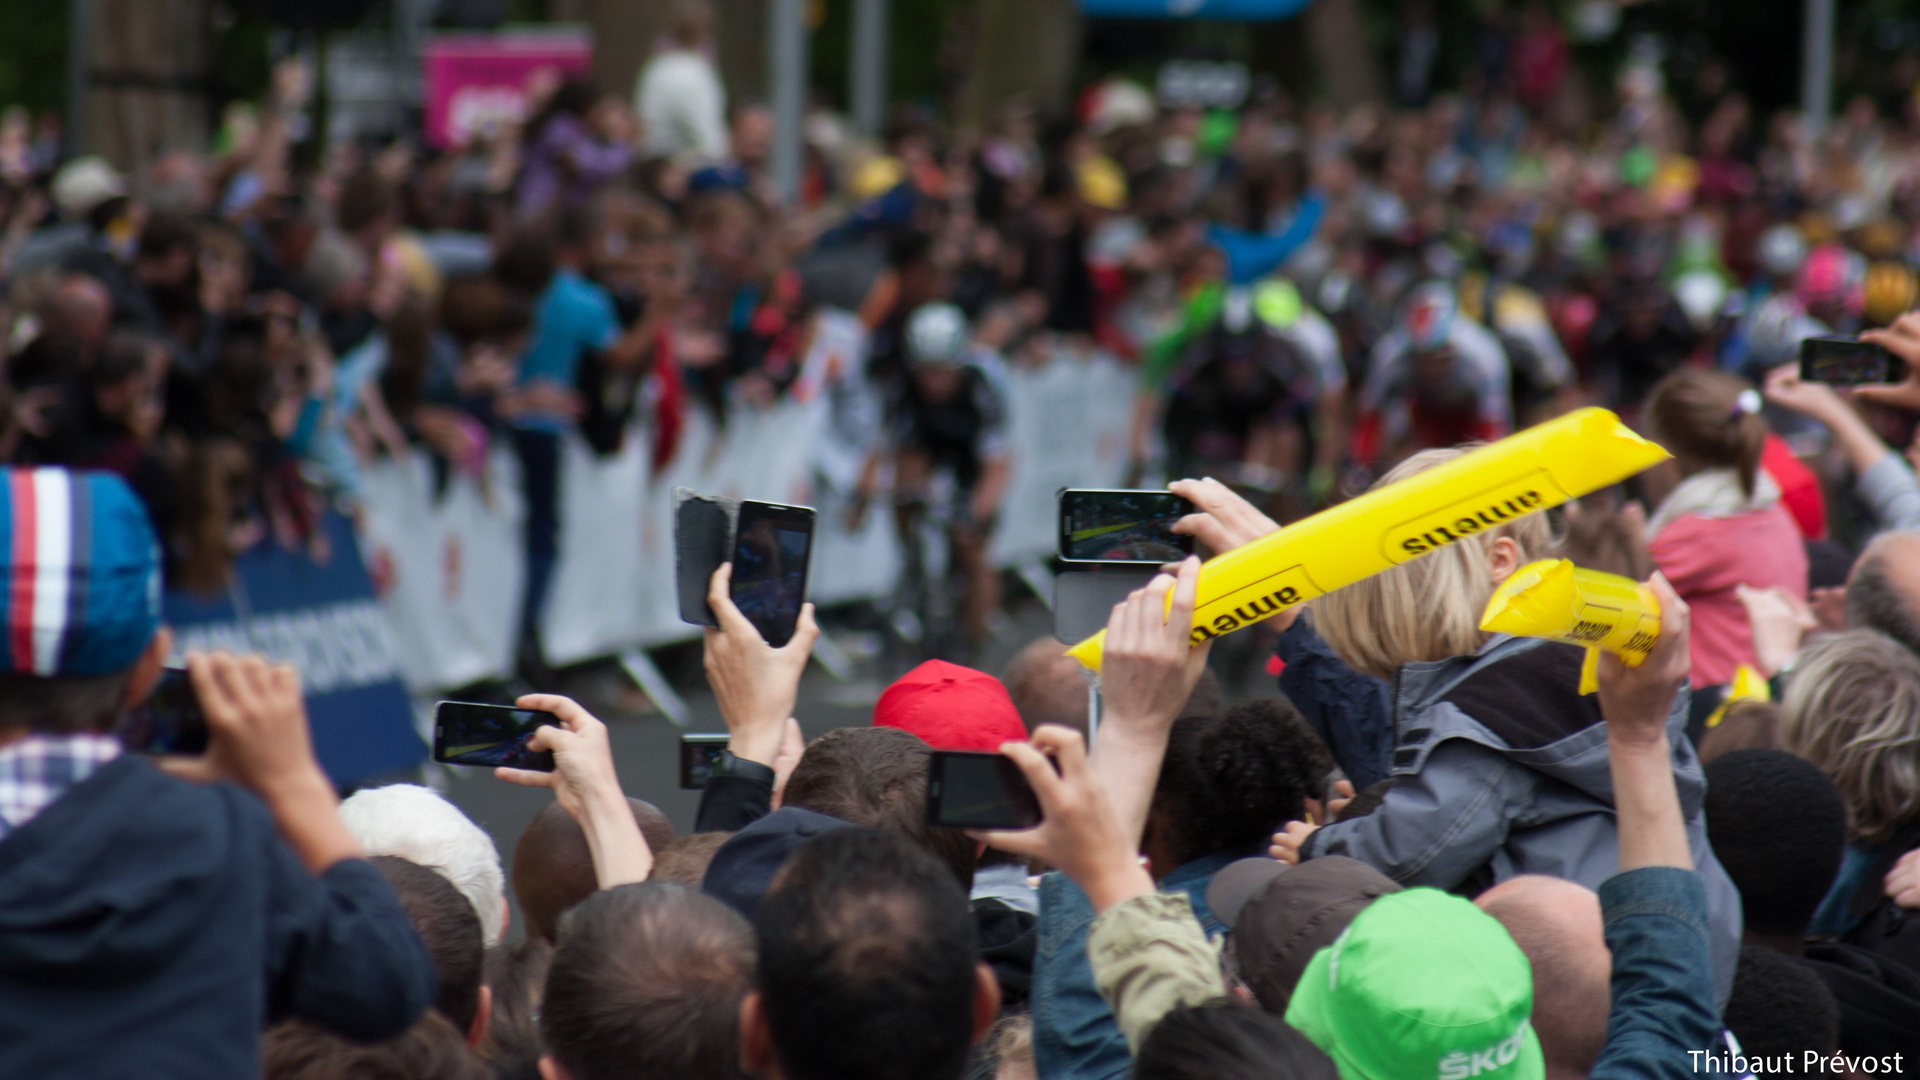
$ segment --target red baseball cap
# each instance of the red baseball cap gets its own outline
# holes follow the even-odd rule
[[[916,735],[936,750],[994,751],[1007,741],[1024,741],[1029,735],[1005,687],[995,678],[980,671],[939,660],[929,660],[901,677],[882,693],[874,708],[872,726],[894,727]]]

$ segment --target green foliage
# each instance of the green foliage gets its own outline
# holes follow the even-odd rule
[[[222,105],[231,100],[258,100],[266,95],[271,78],[270,41],[273,25],[267,20],[255,14],[243,14],[228,20],[216,19],[212,55],[216,103]]]
[[[954,88],[946,83],[949,72],[942,69],[949,27],[958,15],[964,18],[973,0],[890,0],[890,55],[887,87],[889,100],[926,102],[944,108]],[[854,0],[823,0],[824,16],[813,32],[810,57],[812,86],[828,101],[845,108],[850,80]]]
[[[69,0],[0,0],[0,107],[21,104],[37,112],[61,110],[66,101]]]

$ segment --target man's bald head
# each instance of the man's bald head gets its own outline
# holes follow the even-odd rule
[[[1869,544],[1855,564],[1846,586],[1845,609],[1849,629],[1875,629],[1895,639],[1915,654],[1920,656],[1920,532],[1905,531],[1882,534]]]
[[[1474,903],[1504,926],[1528,960],[1532,971],[1534,992],[1532,1019],[1545,1059],[1547,1080],[1560,1080],[1588,1076],[1604,1044],[1610,1005],[1611,956],[1604,939],[1602,916],[1597,894],[1577,884],[1550,876],[1525,875],[1505,881],[1481,894]]]
[[[1050,635],[1036,639],[1015,655],[1003,672],[1002,681],[1029,732],[1046,722],[1070,727],[1084,735],[1088,734],[1089,687],[1081,664],[1066,654],[1067,646]],[[1208,669],[1203,671],[1182,711],[1182,715],[1213,716],[1223,707],[1223,694],[1217,677]]]
[[[1089,694],[1080,663],[1066,654],[1066,645],[1049,635],[1033,641],[1016,654],[1004,670],[1002,679],[1022,720],[1030,732],[1043,723],[1053,723],[1087,733]]]
[[[529,937],[555,941],[560,915],[599,889],[590,850],[582,828],[556,801],[545,807],[524,830],[515,846],[510,880]],[[651,803],[629,797],[630,808],[650,849],[657,854],[675,839],[675,830],[666,815]]]
[[[46,333],[65,336],[90,345],[99,342],[106,334],[112,316],[112,303],[110,293],[99,280],[84,274],[72,274],[62,278],[48,299],[42,313]]]

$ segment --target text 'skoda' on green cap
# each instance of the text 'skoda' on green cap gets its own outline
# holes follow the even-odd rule
[[[1528,961],[1500,924],[1467,901],[1428,887],[1380,897],[1360,913],[1340,938],[1313,956],[1294,993],[1284,1018],[1334,1058],[1344,1080],[1542,1080],[1543,1056],[1529,1021],[1533,991]]]

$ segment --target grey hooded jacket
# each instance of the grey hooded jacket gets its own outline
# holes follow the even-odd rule
[[[1344,855],[1365,862],[1403,885],[1473,892],[1521,874],[1545,874],[1595,888],[1618,871],[1617,835],[1605,729],[1595,695],[1580,696],[1577,687],[1583,650],[1563,644],[1496,634],[1476,654],[1440,661],[1407,663],[1395,676],[1392,700],[1395,746],[1389,765],[1394,784],[1376,810],[1365,816],[1325,826],[1310,835],[1302,856]],[[1689,696],[1682,693],[1668,722],[1675,778],[1691,846],[1705,889],[1718,1006],[1730,993],[1742,930],[1739,894],[1709,847],[1703,809],[1704,773],[1685,732]]]

